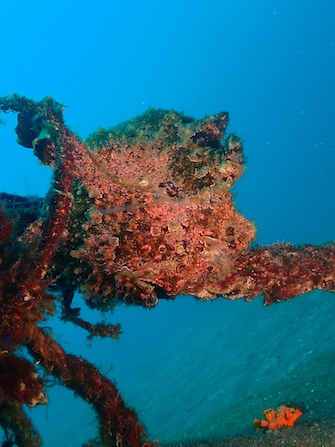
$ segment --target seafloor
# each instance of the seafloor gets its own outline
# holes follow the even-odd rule
[[[335,424],[334,420],[325,420],[316,425],[304,424],[296,427],[296,428],[279,431],[275,433],[262,433],[258,436],[248,436],[231,438],[220,441],[199,441],[187,444],[185,443],[180,443],[163,447],[248,447],[269,446],[274,447],[278,446],[295,447],[335,447]]]
[[[200,302],[189,297],[181,297],[174,301],[163,302],[151,311],[131,307],[118,310],[109,319],[121,323],[123,332],[120,341],[94,340],[92,349],[85,348],[85,337],[67,325],[55,327],[56,336],[68,351],[81,354],[97,365],[116,382],[128,404],[135,408],[141,420],[147,428],[150,440],[157,439],[164,445],[210,445],[217,444],[231,446],[277,445],[296,446],[335,446],[335,348],[334,331],[335,297],[332,293],[317,291],[277,305],[264,307],[260,298],[248,303],[243,301],[231,302],[222,299],[211,302]],[[73,399],[72,394],[58,387],[50,387],[50,406],[31,410],[47,447],[58,447],[60,441],[69,447],[77,447],[98,435],[94,412],[79,399]],[[294,428],[273,433],[255,432],[253,425],[254,418],[261,418],[264,409],[278,407],[283,402],[304,407],[304,412]],[[64,408],[70,409],[64,418]]]
[[[244,446],[307,446],[320,447],[335,446],[335,375],[334,366],[335,350],[330,350],[303,365],[298,366],[289,373],[248,398],[217,414],[202,423],[179,435],[180,442],[168,445],[183,446],[229,446],[233,447]],[[272,402],[282,402],[282,396],[294,396],[296,404],[304,406],[304,415],[296,424],[294,428],[288,428],[272,432],[263,430],[244,436],[238,436],[242,432],[250,432],[242,421],[247,420],[251,421],[265,395]],[[231,433],[231,437],[226,437],[224,433]],[[310,389],[310,394],[306,393],[306,389]],[[197,439],[191,442],[190,439]],[[205,436],[200,435],[205,432]],[[186,442],[181,441],[185,438]]]

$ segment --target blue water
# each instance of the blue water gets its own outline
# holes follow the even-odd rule
[[[248,218],[255,221],[258,229],[258,244],[268,244],[280,241],[317,244],[335,239],[335,88],[335,5],[333,1],[247,0],[179,0],[163,1],[59,0],[55,2],[14,0],[0,3],[0,49],[1,59],[0,96],[16,92],[38,100],[49,94],[66,106],[65,117],[72,130],[84,138],[100,126],[107,127],[133,117],[151,107],[172,108],[198,118],[221,111],[230,111],[229,130],[244,139],[248,168],[234,189],[237,208]],[[84,333],[57,321],[55,331],[65,350],[86,356],[116,381],[129,405],[136,408],[152,439],[167,440],[199,433],[226,409],[259,392],[259,413],[246,416],[237,422],[242,434],[252,430],[252,422],[268,405],[269,396],[261,394],[264,386],[276,382],[302,364],[334,349],[332,318],[335,302],[332,294],[317,292],[265,309],[258,298],[252,303],[217,300],[212,303],[202,303],[188,297],[181,297],[173,302],[162,302],[152,311],[120,307],[108,320],[122,323],[123,333],[120,342],[94,340],[91,349],[86,346]],[[97,431],[94,412],[68,391],[54,387],[50,389],[50,406],[30,411],[48,447],[63,445],[79,446]],[[50,168],[39,166],[31,151],[15,144],[15,117],[6,115],[0,129],[1,154],[0,191],[21,194],[46,194],[50,179]],[[299,394],[313,406],[314,387],[302,386],[285,399],[294,401]],[[314,413],[320,410],[315,398]]]

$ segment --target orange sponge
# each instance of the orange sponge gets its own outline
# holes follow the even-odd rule
[[[268,409],[263,412],[265,420],[260,420],[256,418],[253,423],[256,430],[262,429],[271,430],[275,430],[280,429],[283,427],[293,427],[295,423],[302,414],[302,411],[293,407],[289,407],[285,405],[280,405],[277,410],[272,409]]]

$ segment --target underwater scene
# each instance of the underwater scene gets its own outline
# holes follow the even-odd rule
[[[14,0],[0,4],[1,27],[0,138],[0,446],[16,447],[291,446],[335,447],[335,86],[335,5],[332,1],[240,0],[131,1],[81,0],[51,2]]]

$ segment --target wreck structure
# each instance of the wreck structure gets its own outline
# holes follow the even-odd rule
[[[229,113],[220,113],[199,121],[174,111],[149,109],[144,115],[109,129],[99,129],[84,142],[66,126],[63,116],[64,107],[49,96],[38,102],[16,94],[0,98],[0,112],[17,114],[17,143],[33,150],[39,161],[53,169],[53,181],[44,200],[0,193],[0,423],[8,435],[12,433],[19,447],[39,447],[43,442],[23,409],[24,404],[32,406],[48,403],[44,379],[36,371],[36,364],[42,365],[46,372],[93,406],[98,416],[102,446],[134,447],[149,446],[145,430],[133,409],[127,407],[115,385],[92,364],[65,351],[42,323],[55,315],[55,300],[62,300],[62,319],[85,328],[92,336],[119,338],[121,332],[118,324],[92,324],[82,319],[79,308],[73,308],[72,301],[75,290],[82,294],[84,304],[105,311],[121,302],[149,307],[155,307],[159,300],[185,294],[204,300],[219,297],[250,300],[262,294],[266,305],[289,299],[315,289],[335,291],[335,245],[329,244],[320,246],[280,244],[269,246],[249,246],[255,238],[255,225],[236,211],[232,197],[231,188],[244,172],[243,142],[235,135],[225,136]],[[19,354],[19,347],[25,347],[33,362]]]

